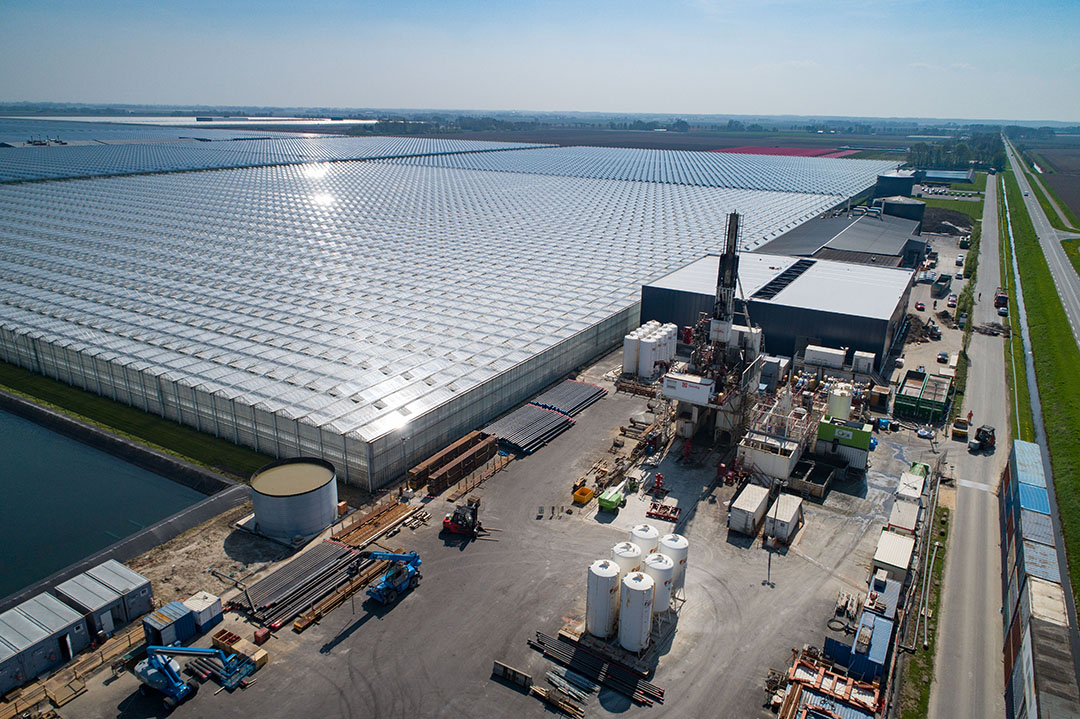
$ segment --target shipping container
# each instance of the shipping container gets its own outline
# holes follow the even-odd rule
[[[728,525],[731,530],[755,537],[769,505],[769,491],[765,488],[758,485],[748,484],[731,504],[728,519]]]
[[[668,399],[673,399],[701,406],[707,405],[714,393],[714,380],[688,374],[668,373],[663,380],[663,396]]]
[[[145,636],[148,644],[165,646],[169,645],[182,644],[196,635],[197,631],[194,612],[179,601],[172,601],[144,617],[142,622]]]
[[[150,580],[137,573],[115,560],[109,560],[85,572],[86,574],[122,596],[123,622],[130,623],[153,609],[153,597]]]

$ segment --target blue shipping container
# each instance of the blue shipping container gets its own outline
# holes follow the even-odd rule
[[[143,622],[144,633],[149,644],[156,645],[172,645],[185,642],[195,636],[197,630],[194,612],[179,601],[173,601],[144,617]]]
[[[1019,504],[1021,510],[1027,510],[1047,515],[1051,514],[1048,496],[1046,489],[1030,485],[1018,484],[1019,494]]]
[[[1046,481],[1040,448],[1037,444],[1018,440],[1014,441],[1010,457],[1010,468],[1013,481],[1025,484],[1046,488]]]

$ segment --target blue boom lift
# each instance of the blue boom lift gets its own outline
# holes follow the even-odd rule
[[[422,577],[419,571],[421,560],[418,553],[412,552],[402,554],[383,552],[370,552],[364,551],[359,555],[364,559],[385,560],[391,562],[391,567],[376,584],[368,588],[366,593],[378,602],[385,605],[394,603],[402,593],[417,586]]]
[[[218,659],[223,667],[220,675],[227,682],[234,679],[238,682],[245,675],[251,671],[250,662],[235,654],[228,655],[216,648],[153,646],[147,647],[147,657],[136,665],[133,671],[135,675],[141,682],[140,693],[147,695],[151,689],[164,695],[163,703],[166,709],[170,711],[197,693],[199,686],[195,681],[185,682],[181,677],[179,663],[172,657],[179,656],[212,657]]]

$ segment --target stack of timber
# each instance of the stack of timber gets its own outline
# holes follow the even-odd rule
[[[427,482],[428,494],[433,495],[438,494],[483,465],[497,453],[497,439],[492,436],[486,436],[474,445],[429,475]]]
[[[408,484],[413,490],[418,489],[427,484],[430,476],[467,451],[481,442],[485,435],[475,430],[409,470],[408,475]]]
[[[405,522],[416,513],[419,509],[392,499],[379,505],[366,514],[349,519],[331,534],[331,539],[356,548],[363,548],[384,533]]]

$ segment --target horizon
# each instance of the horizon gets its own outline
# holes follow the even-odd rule
[[[17,71],[0,79],[3,102],[305,108],[492,108],[481,111],[523,112],[867,118],[981,119],[997,116],[1006,91],[1010,108],[1034,108],[1023,123],[1080,121],[1080,98],[1066,88],[1080,86],[1080,64],[1070,40],[1080,28],[1080,5],[1052,0],[1040,2],[1015,18],[1015,5],[966,1],[948,4],[886,2],[869,7],[843,0],[824,8],[790,0],[774,0],[751,8],[725,0],[687,0],[658,11],[646,4],[602,2],[584,7],[564,2],[503,5],[474,0],[449,6],[427,1],[408,7],[337,1],[312,14],[286,3],[241,1],[222,7],[201,0],[183,7],[113,0],[89,7],[66,0],[47,7],[15,0],[0,31],[0,58]],[[893,46],[882,38],[905,38]]]

